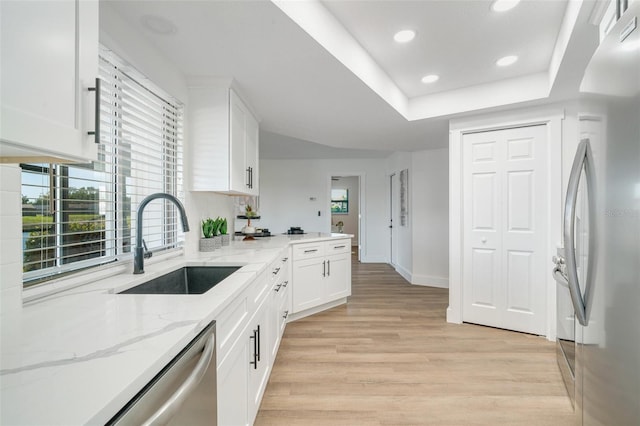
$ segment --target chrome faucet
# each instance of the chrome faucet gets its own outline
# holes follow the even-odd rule
[[[143,211],[147,204],[151,201],[159,198],[166,199],[173,202],[179,210],[181,218],[183,231],[188,233],[189,229],[189,225],[184,207],[178,199],[172,195],[165,193],[155,193],[148,196],[142,200],[138,207],[136,227],[136,244],[134,254],[134,274],[140,274],[144,273],[144,262],[146,246],[142,237],[142,231]]]

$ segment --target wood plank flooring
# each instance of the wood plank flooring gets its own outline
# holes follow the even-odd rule
[[[353,265],[353,294],[346,305],[288,324],[255,424],[261,425],[571,425],[572,409],[556,364],[554,344],[541,337],[468,324],[458,325],[446,323],[445,311],[448,304],[448,290],[410,285],[386,264],[359,264],[356,260]]]

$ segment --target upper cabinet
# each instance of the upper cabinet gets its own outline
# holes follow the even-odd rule
[[[192,191],[209,191],[236,194],[259,195],[258,133],[259,129],[258,122],[248,107],[230,86],[228,80],[190,88],[189,100],[190,124],[188,136],[191,154]]]
[[[45,162],[86,162],[97,158],[96,138],[94,134],[96,109],[95,89],[98,73],[98,0],[60,0],[55,2],[47,1],[0,1],[0,35],[2,42],[0,62],[0,103],[0,162],[40,161]]]

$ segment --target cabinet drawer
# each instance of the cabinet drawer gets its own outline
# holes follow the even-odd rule
[[[326,243],[326,255],[329,256],[335,254],[346,253],[350,253],[351,249],[351,239],[341,239],[343,240],[331,241]]]
[[[324,255],[324,248],[325,246],[323,242],[316,243],[298,244],[293,247],[293,259],[295,260],[318,257]]]

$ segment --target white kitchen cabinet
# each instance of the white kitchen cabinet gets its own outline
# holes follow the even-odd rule
[[[250,324],[249,337],[250,342],[249,381],[248,396],[250,424],[253,424],[260,406],[261,400],[267,385],[271,368],[271,358],[268,344],[271,334],[277,331],[269,328],[270,312],[268,298],[263,303],[259,308],[253,320]]]
[[[269,344],[272,362],[274,362],[277,354],[288,316],[291,310],[290,307],[291,283],[289,263],[288,249],[278,262],[276,267],[277,271],[274,280],[271,297],[270,330],[275,330],[270,336],[270,340]]]
[[[351,260],[349,254],[342,253],[329,256],[327,256],[326,289],[325,289],[327,301],[334,300],[349,296],[351,293]]]
[[[194,191],[208,191],[232,194],[259,195],[259,167],[258,160],[259,138],[259,124],[249,108],[231,87],[229,80],[213,81],[209,80],[204,83],[201,82],[190,88],[190,126],[191,158],[192,162],[191,171]]]
[[[95,130],[96,94],[88,88],[95,88],[98,71],[98,0],[59,0],[54,2],[48,1],[0,1],[0,26],[2,45],[0,61],[0,90],[1,95],[0,126],[0,158],[3,162],[44,161],[86,162],[97,159],[97,147],[95,136],[88,133]]]
[[[296,245],[293,249],[292,281],[293,285],[292,294],[292,313],[297,314],[305,311],[309,311],[316,307],[348,297],[351,293],[351,278],[350,239],[342,239],[335,241],[301,244]]]
[[[243,339],[235,344],[223,362],[218,365],[218,389],[217,393],[218,417],[218,424],[222,426],[237,426],[250,424],[249,421],[248,395],[249,391],[249,369],[248,361],[252,355],[253,343]]]
[[[301,312],[324,303],[324,299],[325,292],[323,287],[324,281],[324,273],[326,262],[321,256],[316,258],[306,259],[300,261],[294,260],[293,273],[293,281],[294,285],[292,303],[292,309],[293,313]]]

